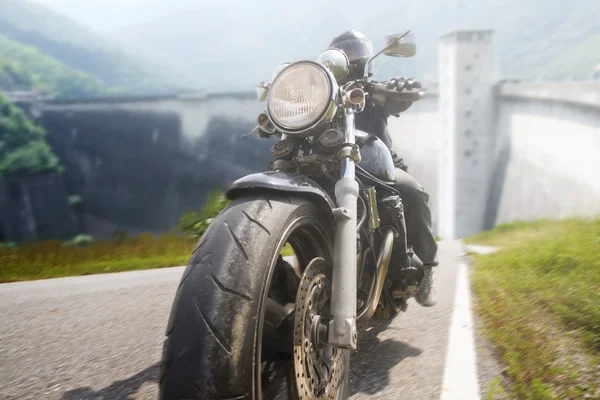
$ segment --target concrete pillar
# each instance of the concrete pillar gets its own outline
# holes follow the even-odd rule
[[[493,126],[493,60],[492,31],[486,30],[458,31],[444,35],[441,39],[439,52],[440,60],[440,111],[442,130],[439,176],[439,235],[444,239],[458,238],[474,234],[483,229],[486,206],[488,182],[490,170],[494,131]]]

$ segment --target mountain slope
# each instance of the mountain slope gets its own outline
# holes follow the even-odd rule
[[[359,29],[373,39],[377,47],[383,45],[384,34],[410,29],[417,35],[418,55],[412,60],[379,60],[376,65],[381,78],[401,73],[423,79],[437,79],[438,36],[455,29],[494,29],[497,63],[503,76],[527,80],[544,79],[587,79],[600,59],[600,0],[546,0],[542,7],[535,0],[495,0],[475,2],[464,0],[371,0],[366,8],[364,1],[348,0],[285,2],[270,0],[242,4],[232,0],[210,0],[182,11],[115,31],[113,37],[145,51],[160,53],[197,74],[203,85],[212,89],[250,88],[258,81],[268,76],[279,63],[308,57],[313,59],[323,50],[334,35],[350,28]]]
[[[97,78],[68,66],[41,52],[37,48],[13,41],[0,34],[0,87],[13,90],[21,90],[33,87],[45,93],[65,98],[83,97],[108,94],[110,90],[109,86]]]
[[[45,7],[22,0],[0,0],[1,9],[0,16],[0,33],[1,37],[0,60],[18,61],[25,68],[36,69],[35,59],[54,60],[54,64],[61,64],[63,70],[69,69],[77,83],[91,86],[84,89],[84,93],[93,93],[92,86],[116,88],[131,93],[150,93],[179,90],[190,85],[189,81],[180,74],[172,72],[167,68],[130,51],[124,50],[77,24]],[[18,53],[32,53],[36,48],[38,52],[37,57],[30,57],[25,61],[14,55]],[[24,51],[18,52],[15,48],[18,44],[23,45]],[[83,83],[85,77],[92,78],[87,82]]]

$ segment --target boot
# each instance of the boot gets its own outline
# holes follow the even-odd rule
[[[414,299],[422,306],[425,307],[433,307],[437,302],[437,291],[434,285],[434,272],[432,266],[423,266],[424,276],[419,286],[418,292]]]

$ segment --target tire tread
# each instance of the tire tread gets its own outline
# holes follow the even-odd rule
[[[206,325],[210,331],[213,337],[222,348],[226,351],[229,356],[231,356],[231,346],[228,345],[215,326],[202,312],[199,305],[197,297],[193,297],[194,303],[198,314]]]
[[[250,296],[243,293],[239,291],[228,288],[223,285],[214,274],[210,274],[210,277],[214,283],[219,289],[221,291],[228,294],[239,297],[246,300],[250,302],[253,302],[253,300]]]
[[[261,198],[237,198],[216,218],[194,250],[178,287],[168,324],[161,363],[160,390],[159,400],[203,399],[228,400],[252,399],[252,385],[242,379],[252,368],[254,349],[254,335],[248,332],[256,330],[258,321],[256,317],[260,304],[260,298],[268,268],[259,261],[273,252],[284,228],[282,223],[296,213],[310,214],[319,220],[323,212],[307,199],[269,193]]]

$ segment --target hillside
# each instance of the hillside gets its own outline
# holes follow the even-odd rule
[[[81,97],[108,94],[110,90],[109,86],[97,78],[66,65],[43,53],[36,48],[13,41],[0,34],[0,53],[2,57],[0,61],[0,87],[10,90],[22,90],[30,88],[35,88],[41,92],[64,98]]]
[[[133,94],[146,94],[178,90],[191,86],[190,81],[179,73],[174,73],[171,69],[114,44],[85,28],[45,7],[22,0],[0,0],[2,8],[0,15],[0,72],[0,79],[7,79],[7,68],[19,71],[19,75],[29,78],[35,86],[48,90],[53,94],[66,97],[105,94],[109,91]]]
[[[379,59],[376,65],[376,74],[380,79],[402,74],[429,81],[437,79],[438,37],[453,29],[495,29],[496,66],[499,77],[538,80],[588,79],[600,60],[600,0],[546,1],[542,8],[533,0],[496,0],[474,2],[465,0],[372,0],[367,10],[363,1],[353,0],[283,2],[276,0],[259,0],[255,2],[241,2],[234,0],[143,0],[124,2],[117,0],[37,0],[99,31],[110,32],[111,41],[31,0],[1,0],[0,36],[0,82],[7,79],[6,59],[24,76],[62,96],[113,93],[144,94],[199,88],[214,91],[251,90],[257,82],[269,76],[279,63],[305,58],[314,59],[327,45],[334,35],[350,28],[359,29],[371,37],[377,47],[382,46],[385,34],[411,29],[416,35],[418,43],[417,57],[409,60]],[[64,88],[51,77],[44,82],[48,68],[39,65],[50,65],[63,82],[73,82],[84,89]],[[6,48],[16,44],[26,46],[28,57],[8,58]]]
[[[384,34],[412,29],[418,40],[418,55],[412,60],[381,60],[377,66],[381,77],[402,73],[422,79],[437,79],[438,37],[452,29],[496,29],[495,38],[498,70],[504,77],[537,80],[587,79],[600,59],[600,6],[599,0],[545,1],[542,8],[532,0],[496,0],[473,2],[462,0],[372,0],[366,10],[364,2],[356,0],[285,2],[270,0],[241,4],[233,0],[207,0],[152,20],[116,30],[111,37],[130,44],[135,48],[168,57],[187,71],[197,73],[203,86],[216,90],[247,89],[269,75],[279,63],[306,57],[315,58],[335,34],[350,28],[362,30],[381,47]],[[143,4],[152,7],[153,2],[149,0]]]

